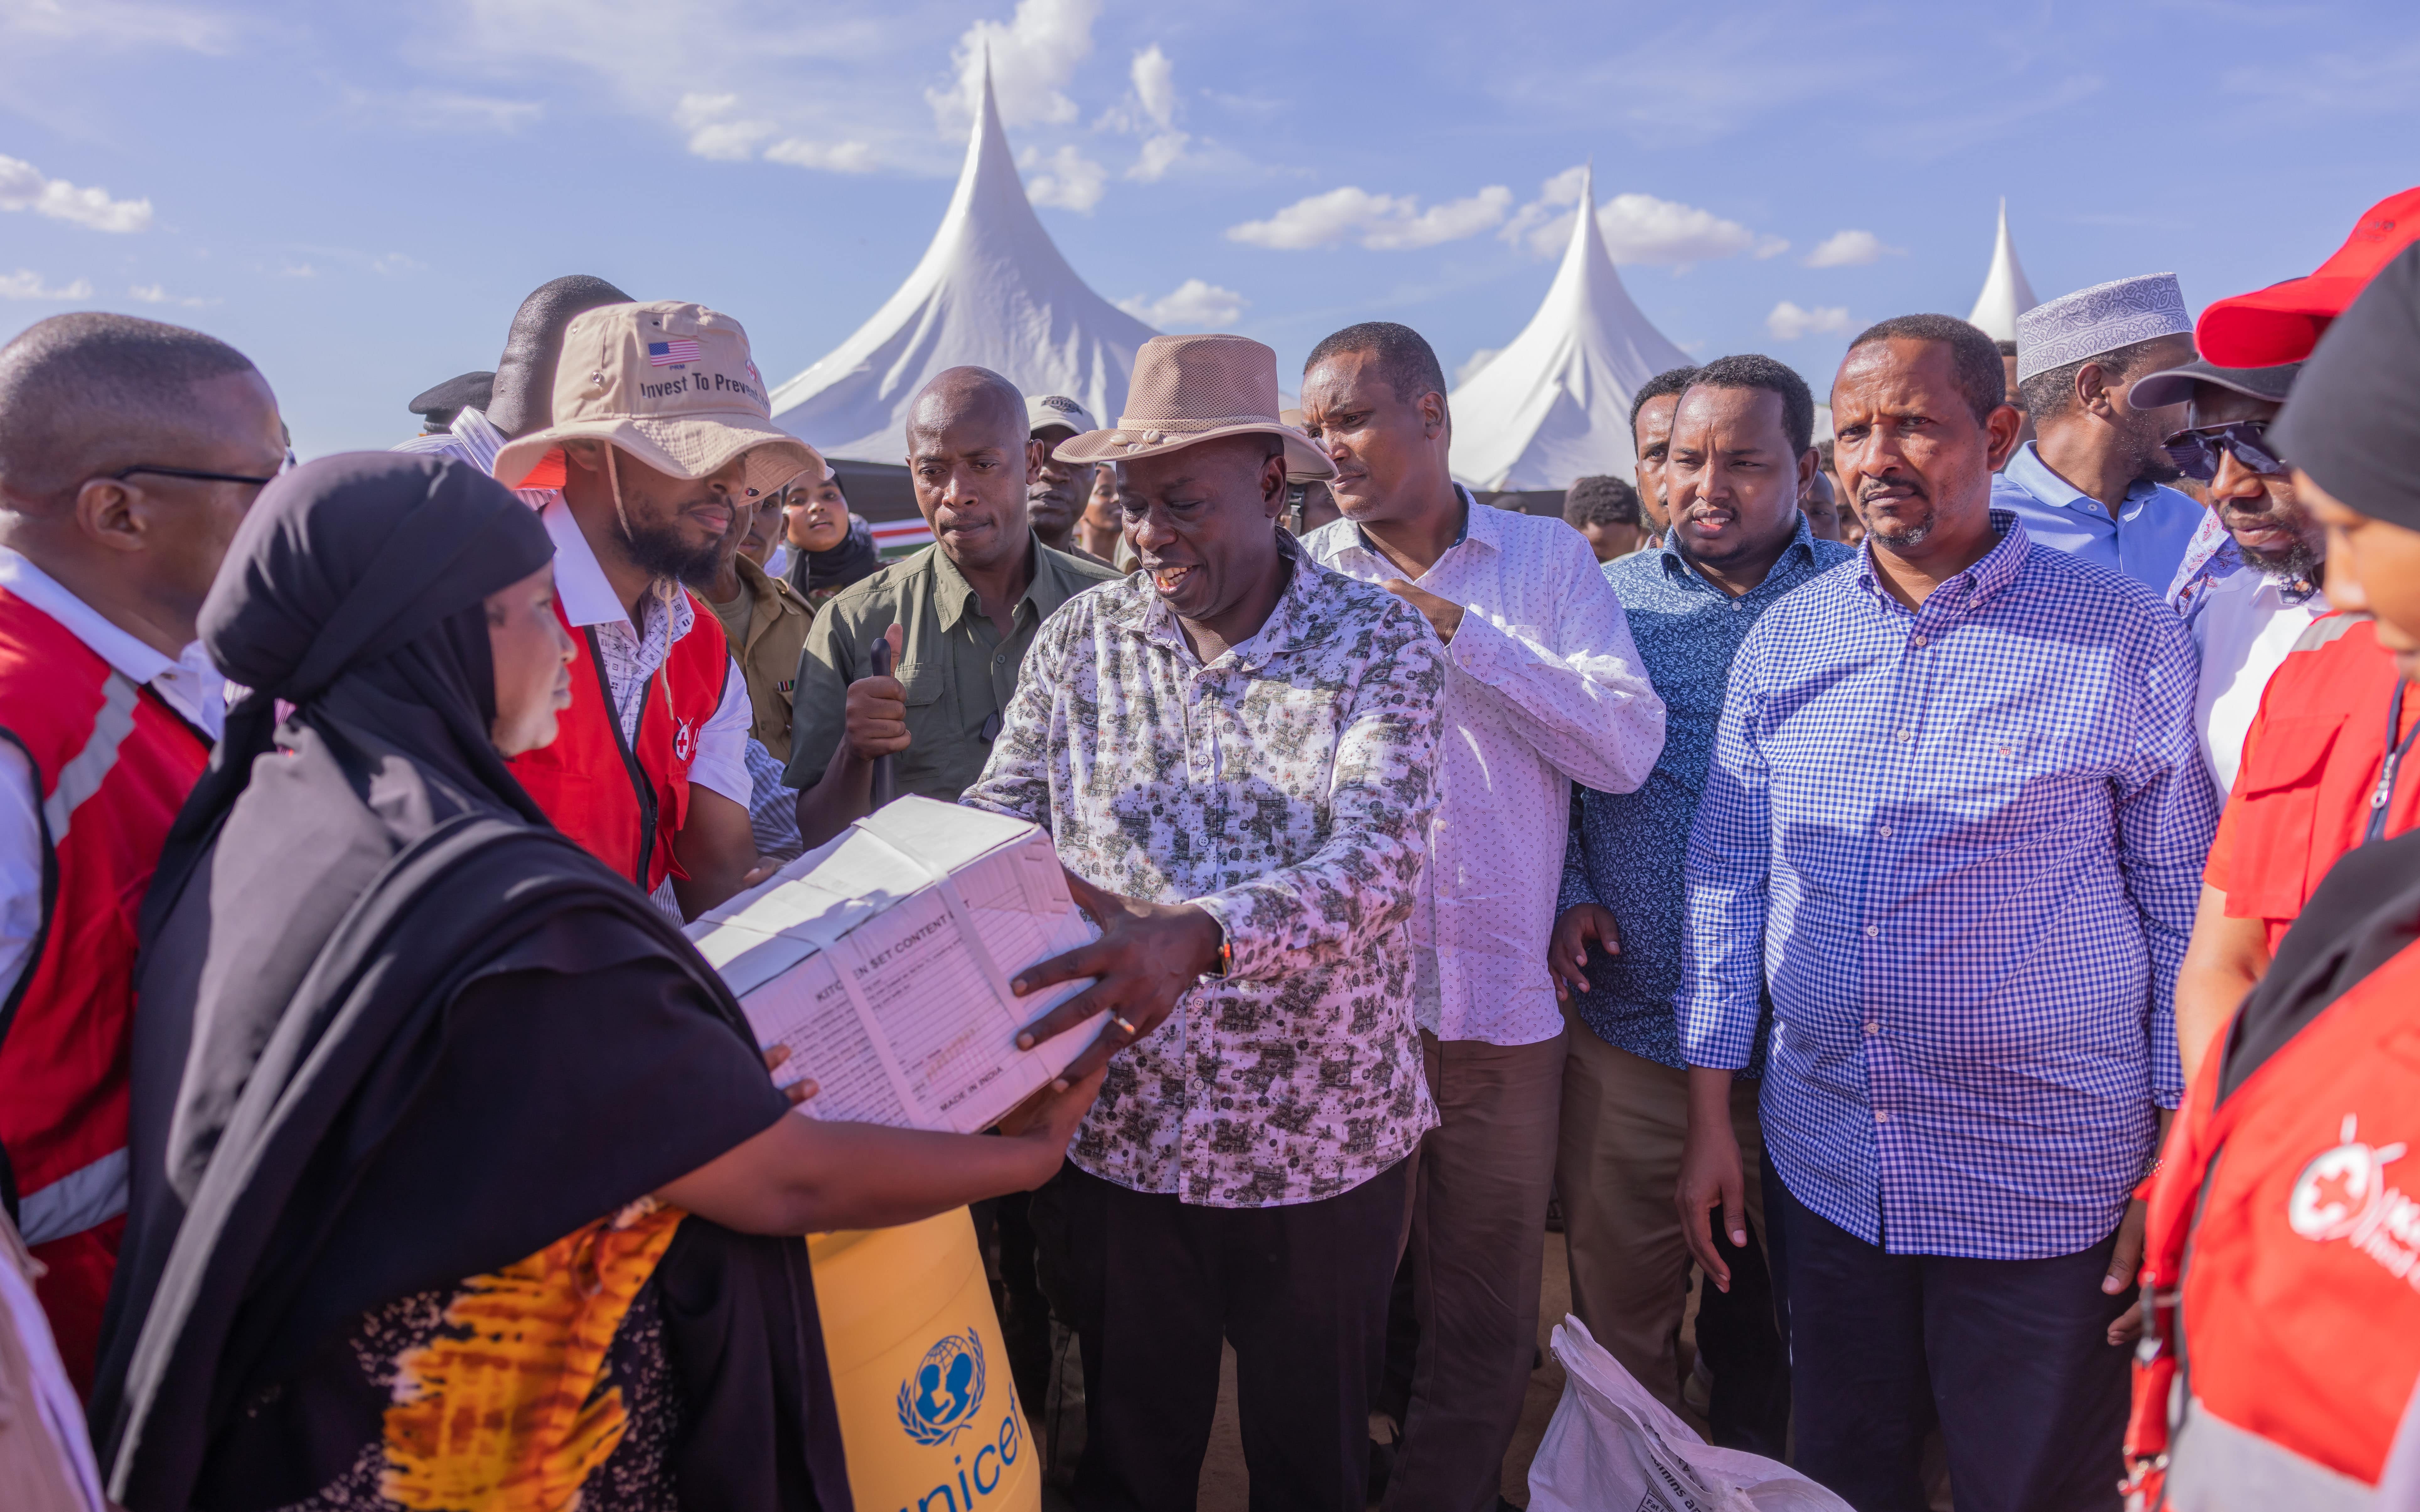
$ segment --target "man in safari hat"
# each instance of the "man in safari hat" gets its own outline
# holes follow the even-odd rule
[[[666,912],[690,918],[736,893],[758,856],[748,816],[752,784],[745,759],[752,702],[719,624],[682,584],[710,576],[744,506],[824,466],[813,450],[774,424],[743,329],[730,317],[692,302],[613,303],[577,314],[563,332],[550,424],[507,441],[495,455],[493,475],[518,490],[549,490],[540,514],[555,544],[556,611],[580,645],[571,702],[554,743],[514,759],[515,774],[560,828],[649,893]]]
[[[1357,1512],[1365,1505],[1370,1380],[1410,1208],[1412,1153],[1437,1116],[1421,1071],[1406,929],[1426,852],[1444,660],[1419,612],[1384,590],[1323,569],[1279,526],[1292,476],[1326,479],[1334,467],[1304,435],[1281,424],[1271,348],[1232,334],[1154,337],[1140,351],[1125,415],[1057,448],[1067,462],[1116,464],[1121,511],[1143,570],[1073,597],[1040,627],[986,767],[962,802],[1049,828],[1077,899],[1105,931],[1097,942],[1022,971],[1018,992],[1087,977],[1095,984],[1031,1026],[1031,1038],[1098,1034],[1065,1074],[1078,1078],[1114,1054],[1104,1092],[1071,1147],[1063,1196],[1071,1254],[1070,1300],[1084,1358],[1088,1434],[1075,1500],[1084,1509],[1191,1505],[1212,1422],[1223,1338],[1234,1344],[1254,1505]]]

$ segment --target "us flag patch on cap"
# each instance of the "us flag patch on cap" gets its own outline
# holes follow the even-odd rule
[[[698,361],[702,355],[699,342],[692,338],[675,338],[667,341],[649,343],[647,347],[650,366],[658,367],[676,365]]]

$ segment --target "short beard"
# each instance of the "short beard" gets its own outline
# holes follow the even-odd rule
[[[2238,550],[2245,563],[2263,576],[2282,583],[2306,583],[2316,586],[2320,582],[2324,560],[2322,551],[2299,539],[2291,548],[2280,554],[2266,554],[2248,551],[2239,546]]]
[[[676,527],[642,527],[626,518],[623,522],[624,543],[633,563],[658,579],[669,579],[690,587],[709,586],[719,575],[722,543],[720,538],[696,548],[684,543]]]
[[[1901,526],[1893,533],[1886,519],[1860,509],[1858,513],[1865,521],[1868,537],[1879,546],[1896,550],[1916,548],[1931,537],[1938,528],[1938,511],[1929,506],[1923,516],[1913,523]]]

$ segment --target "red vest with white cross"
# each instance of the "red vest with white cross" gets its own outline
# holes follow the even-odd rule
[[[576,643],[570,706],[560,714],[555,741],[510,759],[515,776],[560,830],[616,872],[650,893],[669,876],[686,876],[673,856],[673,842],[687,822],[690,771],[700,740],[724,692],[731,651],[718,620],[692,598],[693,625],[670,650],[665,662],[647,681],[634,740],[625,741],[610,695],[605,670],[591,635],[570,626],[558,598],[555,613]]]
[[[0,1134],[20,1198],[20,1225],[29,1244],[54,1271],[39,1288],[71,1373],[85,1379],[115,1252],[115,1232],[126,1207],[128,1082],[138,912],[171,825],[209,758],[208,739],[149,691],[131,683],[64,625],[10,593],[0,589],[0,736],[18,745],[34,767],[47,847],[40,934],[0,1019]]]

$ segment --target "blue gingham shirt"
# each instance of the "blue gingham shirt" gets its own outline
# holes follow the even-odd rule
[[[2153,1152],[2157,1104],[2173,1108],[2181,1091],[2171,1001],[2218,808],[2195,736],[2195,651],[2179,617],[2139,583],[2031,540],[2009,513],[1993,510],[1997,546],[1912,611],[1887,594],[1864,553],[1773,606],[1749,634],[1736,660],[1688,857],[1690,956],[1679,1004],[1684,1054],[1696,1067],[1744,1067],[1768,980],[1774,1019],[1761,1108],[1767,1151],[1795,1197],[1842,1228],[1893,1252],[2031,1259],[2084,1251],[2112,1231]]]
[[[1686,918],[1683,857],[1711,760],[1733,656],[1753,624],[1780,597],[1856,554],[1851,546],[1814,538],[1801,515],[1794,536],[1761,584],[1735,598],[1708,581],[1669,544],[1609,562],[1603,569],[1625,612],[1648,677],[1666,706],[1665,737],[1656,764],[1637,791],[1615,794],[1579,787],[1558,901],[1557,914],[1584,903],[1606,907],[1617,920],[1621,951],[1608,959],[1592,949],[1584,970],[1591,988],[1573,998],[1574,1011],[1606,1042],[1672,1069],[1683,1067],[1673,1003],[1683,979]],[[1745,1073],[1761,1071],[1761,1053]]]

